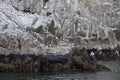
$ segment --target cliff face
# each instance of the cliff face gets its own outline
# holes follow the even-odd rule
[[[120,27],[120,1],[118,0],[1,0],[0,3],[0,46],[2,52],[9,53],[9,50],[13,52],[13,51],[23,53],[40,53],[42,48],[43,49],[44,46],[45,51],[43,50],[42,49],[43,52],[41,53],[45,53],[47,47],[48,46],[68,46],[66,47],[73,46],[77,46],[91,48],[95,47],[96,48],[113,48],[119,45],[120,37],[119,39]]]

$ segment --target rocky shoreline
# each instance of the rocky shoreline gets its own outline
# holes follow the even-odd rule
[[[103,65],[97,63],[98,60],[111,60],[120,59],[120,47],[114,48],[120,45],[120,17],[119,7],[120,1],[118,0],[66,0],[68,1],[62,0],[1,0],[0,3],[0,72],[33,72],[56,71],[72,71],[74,70],[87,71],[110,70]],[[70,49],[76,46],[81,48]],[[102,50],[97,50],[100,48]]]
[[[42,54],[38,55],[34,54],[17,54],[19,53],[13,54],[11,53],[7,55],[3,54],[0,54],[0,72],[46,72],[51,71],[55,72],[68,71],[75,71],[75,70],[84,72],[85,71],[92,72],[96,71],[100,71],[105,70],[110,71],[110,69],[103,65],[97,63],[98,60],[111,60],[120,59],[119,53],[115,52],[117,51],[117,49],[111,50],[113,49],[103,49],[99,51],[100,50],[94,49],[87,49],[83,48],[83,49],[74,48],[70,53],[66,54],[52,54],[54,53]],[[114,53],[111,53],[112,52]]]

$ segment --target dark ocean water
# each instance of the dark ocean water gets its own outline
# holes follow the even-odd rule
[[[83,72],[69,72],[55,73],[51,72],[47,73],[26,73],[28,72],[24,73],[0,73],[0,80],[120,80],[120,61],[102,61],[98,62],[101,63],[105,65],[111,69],[111,72],[107,71],[101,71],[93,73]]]

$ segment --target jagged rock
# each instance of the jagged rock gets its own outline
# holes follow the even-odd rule
[[[4,67],[1,71],[8,70],[17,72],[22,71],[46,71],[53,70],[53,71],[78,69],[87,70],[99,70],[104,69],[104,66],[98,67],[98,64],[94,62],[94,58],[89,56],[89,51],[91,52],[91,50],[85,50],[86,49],[80,50],[80,49],[73,51],[73,54],[66,54],[69,53],[72,47],[80,46],[79,47],[79,48],[83,48],[84,47],[88,49],[94,48],[98,49],[103,50],[103,54],[99,54],[99,51],[94,50],[95,56],[99,59],[113,59],[119,58],[118,56],[114,55],[108,55],[108,53],[111,53],[109,49],[108,51],[102,49],[104,49],[108,48],[112,49],[120,45],[119,38],[119,32],[120,14],[119,10],[120,6],[119,7],[120,1],[118,0],[66,0],[68,1],[62,0],[9,0],[1,0],[0,3],[0,53],[3,54],[8,55],[4,57],[6,58],[1,58],[4,63],[1,64],[1,70],[3,66],[7,66],[8,67]],[[43,54],[48,56],[46,57],[39,58],[44,60],[39,60],[38,57],[34,56],[31,57],[30,54],[40,55]],[[19,54],[20,58],[17,55],[17,59],[15,56],[15,60],[11,60],[11,55],[8,54],[13,54],[13,53],[18,55]],[[55,55],[46,55],[49,53],[53,53]],[[54,56],[58,53],[63,55]],[[90,64],[92,60],[93,65],[88,65]],[[9,64],[9,62],[13,63],[14,64]],[[28,56],[24,54],[28,54],[30,56]],[[41,63],[45,63],[42,66]],[[38,59],[33,59],[34,57]],[[53,63],[54,64],[49,64],[49,63]],[[64,53],[65,56],[63,56]],[[35,64],[38,63],[38,65]]]
[[[100,48],[98,47],[107,48],[112,48],[117,47],[118,44],[119,46],[119,20],[120,16],[119,11],[119,1],[109,0],[111,1],[106,0],[100,1],[102,0],[93,1],[95,0],[89,0],[91,1],[85,0],[67,0],[67,1],[45,0],[27,0],[29,1],[23,0],[17,0],[13,1],[9,0],[4,0],[0,1],[0,26],[1,26],[0,30],[0,34],[2,34],[5,36],[12,37],[10,36],[15,36],[18,38],[26,34],[27,32],[27,36],[31,36],[34,34],[38,33],[37,38],[33,35],[33,41],[38,40],[39,44],[38,45],[42,44],[48,46],[52,45],[48,43],[50,43],[51,41],[51,36],[50,38],[50,42],[46,43],[48,41],[44,42],[46,38],[44,37],[47,36],[43,33],[48,33],[48,35],[52,35],[53,41],[55,46],[59,46],[60,45],[55,42],[59,43],[61,41],[65,41],[67,45],[71,44],[72,43],[76,45],[81,45],[81,47],[87,46],[85,47],[90,48]],[[1,44],[4,48],[7,44],[4,45],[4,47],[2,43]],[[46,39],[49,40],[49,38]]]
[[[40,72],[51,71],[55,72],[62,71],[72,71],[76,70],[81,71],[92,71],[92,72],[104,70],[110,71],[111,70],[103,65],[99,64],[95,61],[92,59],[90,59],[90,56],[82,55],[71,55],[76,53],[71,53],[64,55],[60,55],[62,54],[55,55],[51,53],[52,54],[43,55],[27,54],[22,55],[18,54],[1,55],[0,56],[0,61],[1,59],[0,66],[0,71],[3,72]],[[88,59],[83,59],[86,58]]]
[[[9,44],[9,41],[6,36],[1,36],[0,39],[0,47],[7,48],[8,48]]]

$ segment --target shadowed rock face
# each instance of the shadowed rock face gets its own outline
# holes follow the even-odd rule
[[[37,72],[54,71],[72,71],[76,70],[81,71],[93,71],[91,72],[105,70],[109,71],[109,68],[108,68],[103,65],[99,64],[87,53],[85,53],[85,49],[80,50],[74,49],[76,50],[72,50],[74,51],[65,55],[60,55],[62,54],[55,55],[51,53],[50,53],[46,55],[38,55],[30,54],[24,55],[26,54],[22,55],[16,54],[2,55],[1,53],[0,58],[0,72]]]
[[[116,36],[116,38],[119,42],[120,41],[120,37],[119,33],[120,35],[120,30],[119,29],[114,31]]]

